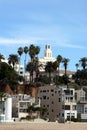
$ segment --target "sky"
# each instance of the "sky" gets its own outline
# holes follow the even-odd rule
[[[44,55],[44,49],[46,44],[50,44],[52,49],[53,55],[55,58],[59,55],[61,55],[66,58],[70,59],[69,63],[68,64],[68,70],[75,71],[76,69],[75,64],[79,62],[79,60],[83,57],[87,57],[87,6],[87,0],[13,0],[0,0],[0,53],[2,54],[7,58],[8,58],[10,54],[17,54],[17,51],[19,47],[29,46],[32,44],[40,46],[40,52],[39,57],[43,57]],[[61,69],[64,69],[63,65]]]

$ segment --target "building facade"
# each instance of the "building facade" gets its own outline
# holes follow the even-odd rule
[[[51,46],[48,44],[45,46],[44,57],[43,58],[39,58],[39,63],[43,65],[43,67],[40,67],[40,71],[44,71],[45,69],[45,67],[46,63],[51,61],[52,62],[53,62],[57,59],[53,57],[52,54]]]
[[[75,99],[75,90],[71,88],[69,89],[68,90],[66,86],[61,86],[57,87],[53,85],[47,85],[49,86],[44,86],[39,88],[37,99],[40,99],[41,101],[41,106],[47,108],[48,111],[44,114],[44,117],[47,119],[49,119],[49,121],[54,121],[58,120],[60,122],[65,122],[68,118],[72,119],[70,118],[77,118],[76,102]]]
[[[60,105],[58,106],[60,106],[59,111],[59,120],[60,122],[64,122],[68,119],[71,120],[73,118],[77,118],[77,104],[75,98],[75,90],[74,89],[69,87],[68,89],[66,86],[61,86],[63,87],[59,86],[58,89],[59,101],[58,101]]]
[[[87,103],[86,92],[81,88],[80,90],[76,90],[75,94],[76,96],[75,95],[77,102],[77,109],[78,117],[82,118],[81,119],[81,121],[83,121],[87,122]]]

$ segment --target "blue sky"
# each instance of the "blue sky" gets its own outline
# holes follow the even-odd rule
[[[50,44],[53,52],[53,57],[57,57],[58,54],[62,55],[62,56],[70,59],[70,61],[68,67],[69,70],[76,70],[75,64],[81,59],[79,58],[86,57],[87,55],[87,5],[87,0],[37,0],[0,0],[0,53],[4,55],[8,58],[9,54],[17,54],[17,49],[21,46],[23,47],[27,45],[28,46],[31,44],[39,45],[41,49],[39,56],[39,57],[43,57],[45,44]]]

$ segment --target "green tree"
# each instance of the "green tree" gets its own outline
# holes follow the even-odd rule
[[[35,47],[32,43],[32,45],[30,45],[29,49],[29,53],[31,60],[31,62],[33,62],[35,57],[36,52],[35,51]]]
[[[85,70],[87,65],[87,58],[85,57],[82,58],[78,61],[80,62],[82,67],[83,67],[83,70]]]
[[[5,59],[3,55],[1,53],[0,55],[0,70],[1,68],[1,60],[4,59]]]
[[[29,49],[29,53],[31,60],[28,64],[27,67],[28,72],[29,71],[32,78],[33,79],[29,81],[35,82],[34,81],[33,76],[34,71],[36,74],[36,81],[39,73],[39,66],[38,55],[40,51],[40,50],[39,46],[36,46],[32,44],[33,45],[30,45]],[[30,69],[31,67],[31,71]],[[29,67],[29,68],[28,69],[28,67]]]
[[[38,55],[40,51],[40,47],[38,46],[34,46],[36,45],[31,44],[29,48],[29,53],[31,60],[31,62],[33,62],[36,55],[37,56]]]
[[[4,59],[5,59],[3,55],[1,53],[0,55],[0,62],[1,64],[1,60]]]
[[[60,55],[58,55],[56,59],[57,59],[58,69],[58,75],[59,77],[59,72],[60,64],[62,61],[62,56]]]
[[[26,57],[29,50],[27,46],[25,46],[24,49],[25,56],[24,65],[24,69],[26,72],[26,68],[25,70],[26,66]]]
[[[11,65],[12,63],[13,67],[14,69],[15,64],[19,62],[18,55],[12,54],[10,54],[8,59],[8,63]]]
[[[75,64],[76,68],[76,72],[78,70],[79,64],[77,63]]]
[[[19,47],[17,53],[18,51],[19,57],[20,55],[19,62],[19,76],[20,74],[20,68],[21,56],[22,55],[24,50],[23,49],[22,47]]]
[[[16,89],[13,87],[18,84],[18,75],[14,69],[6,63],[4,62],[2,62],[1,65],[0,78],[0,82],[1,80],[0,84],[1,83],[9,84],[12,90]]]
[[[38,58],[38,55],[40,51],[40,47],[38,46],[35,47],[35,52]]]
[[[69,60],[68,58],[63,58],[62,61],[65,71],[65,76],[67,73],[67,68]]]
[[[53,66],[53,62],[47,62],[45,67],[45,71],[49,73],[49,74],[50,84],[52,80],[51,77],[51,73],[54,71]]]
[[[33,77],[34,67],[35,67],[33,63],[34,62],[28,62],[27,67],[26,65],[26,69],[30,74],[30,82],[33,82]]]

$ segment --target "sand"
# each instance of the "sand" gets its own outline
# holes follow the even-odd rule
[[[13,122],[15,123],[0,123],[0,130],[87,130],[87,123],[68,123],[62,124],[64,123],[50,122],[39,123],[37,122],[35,123],[31,122],[26,122],[28,123],[24,122],[26,123],[21,122],[23,123],[19,123]]]

